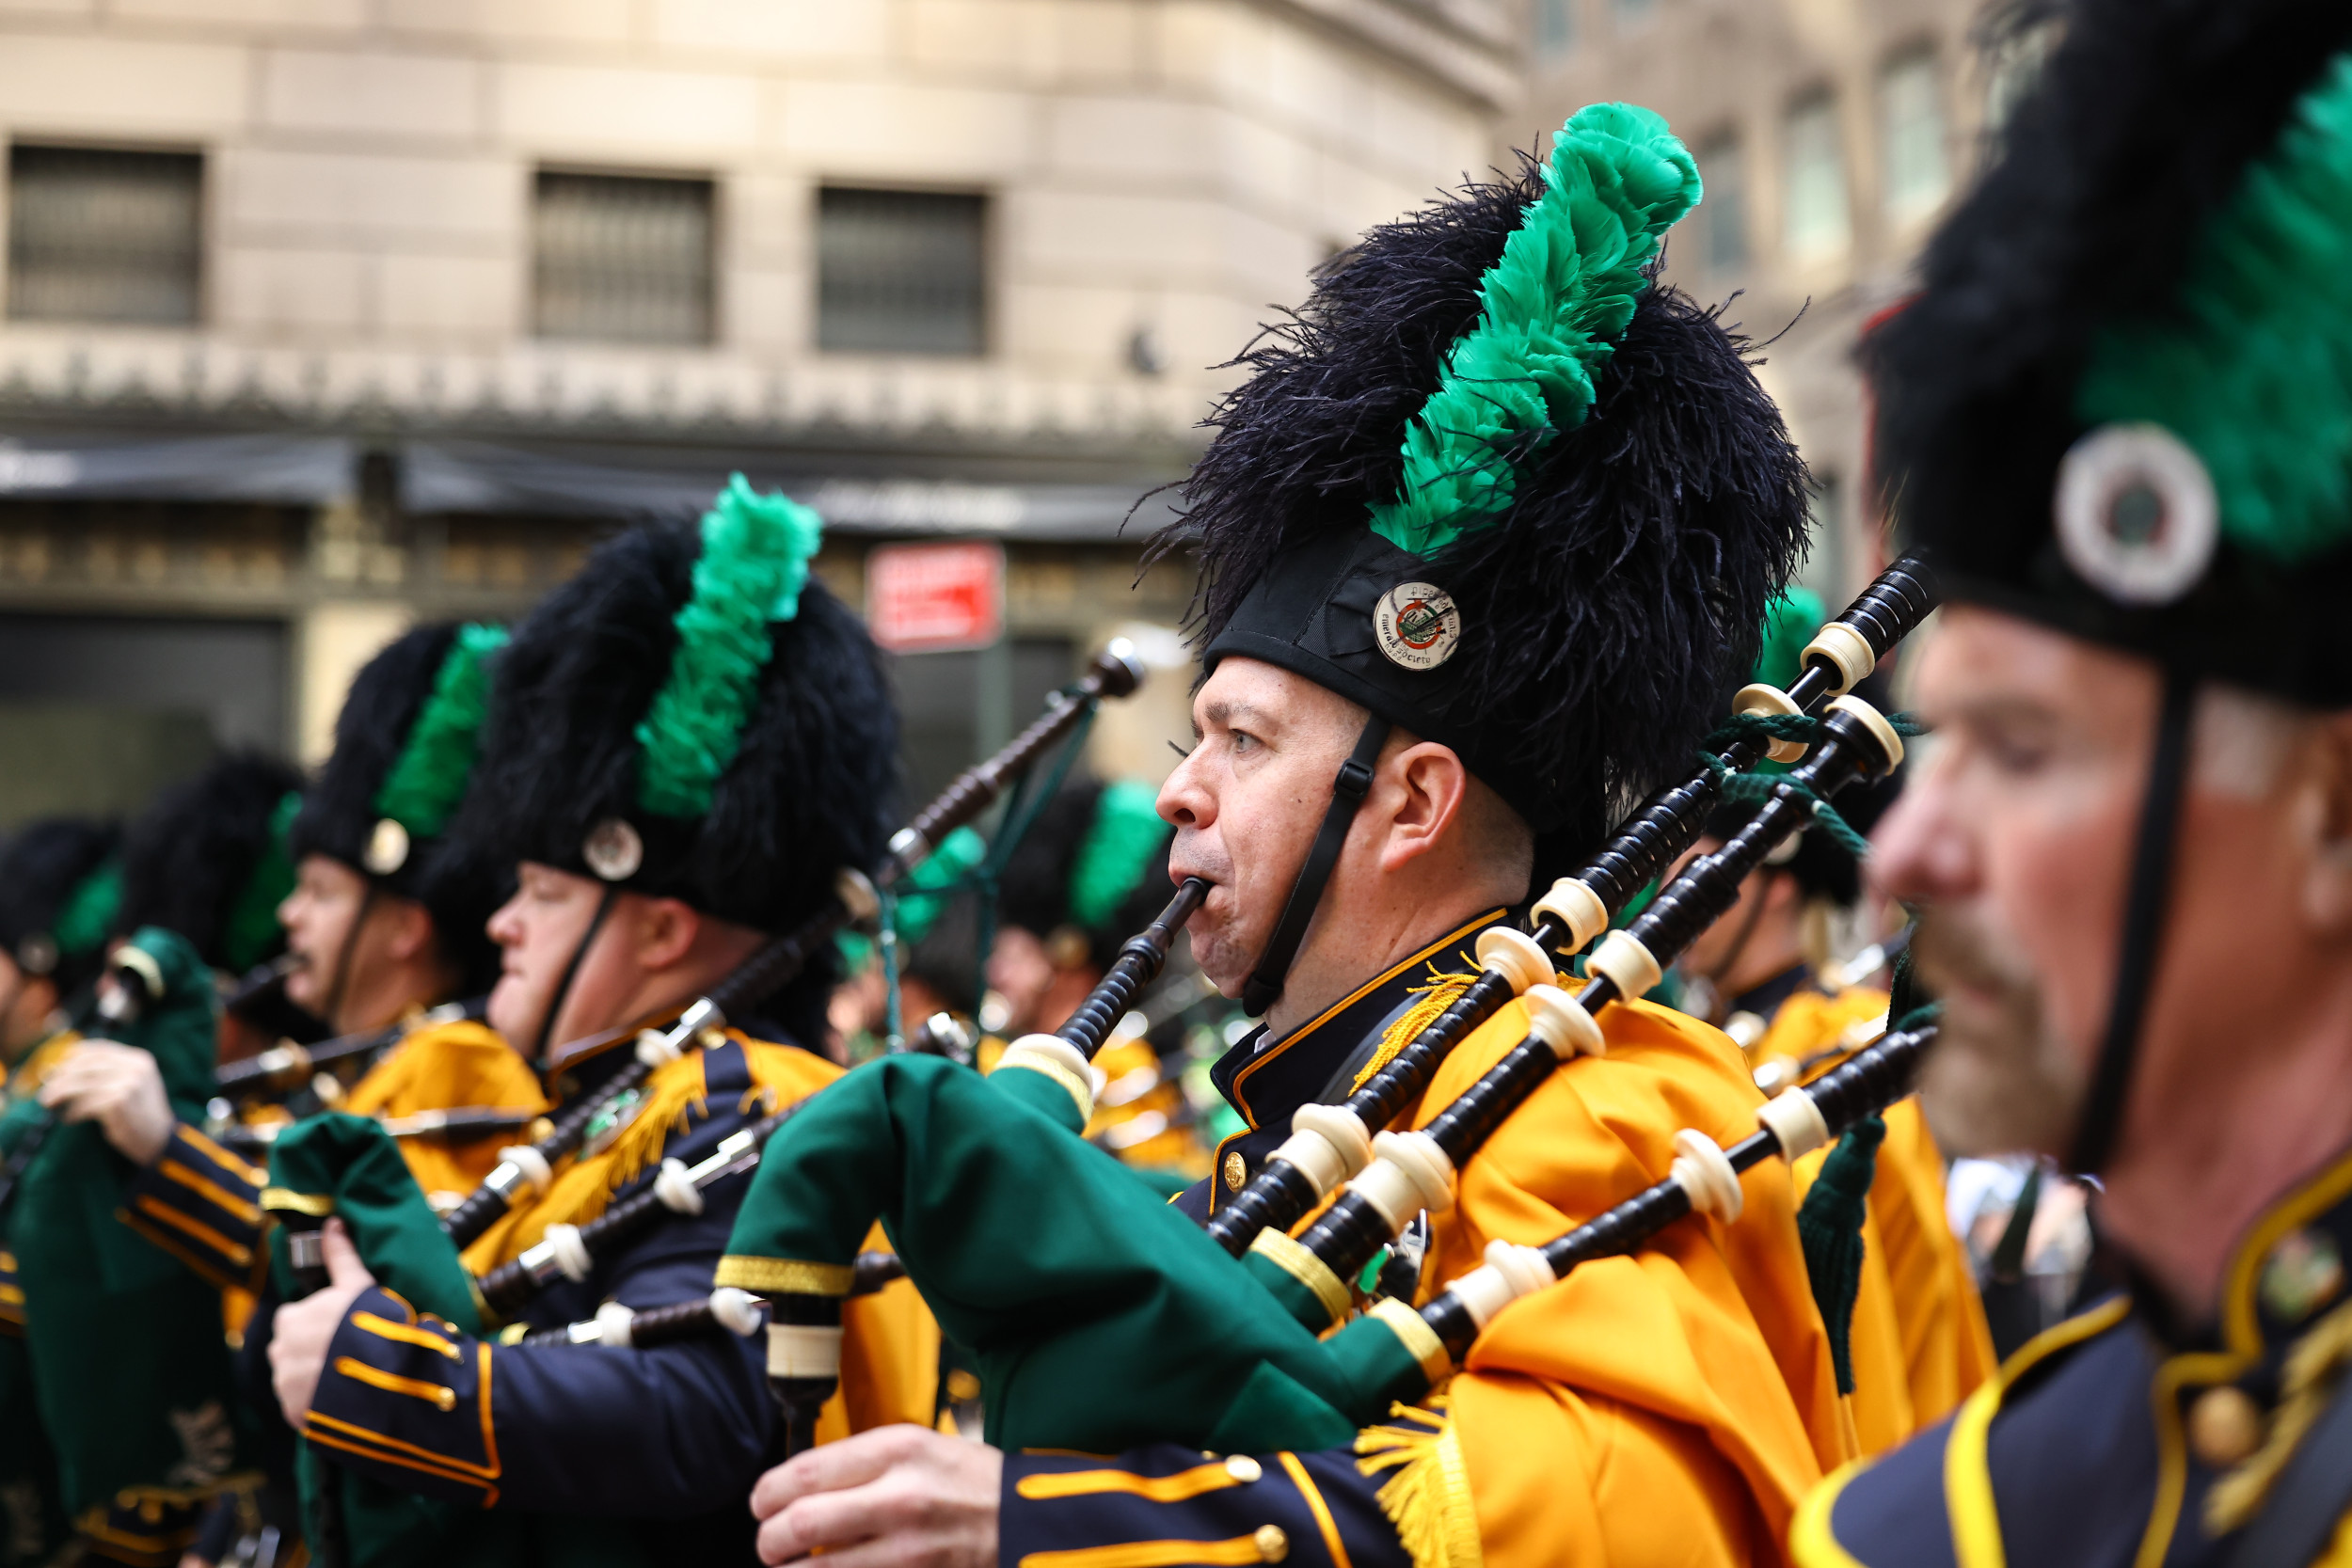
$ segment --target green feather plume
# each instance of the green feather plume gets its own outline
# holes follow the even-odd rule
[[[690,819],[708,812],[716,782],[735,757],[756,695],[757,680],[772,651],[769,623],[792,620],[821,537],[821,520],[815,512],[780,494],[760,496],[739,472],[701,519],[703,550],[693,569],[691,596],[674,617],[679,639],[668,676],[635,733],[641,747],[638,804],[657,816]]]
[[[1809,590],[1793,585],[1768,606],[1762,630],[1762,638],[1752,679],[1785,690],[1803,672],[1803,653],[1827,617],[1821,599]]]
[[[1403,548],[1425,556],[1493,520],[1512,503],[1516,471],[1558,433],[1581,426],[1595,400],[1597,379],[1629,325],[1661,234],[1700,200],[1701,182],[1693,159],[1658,114],[1637,106],[1607,103],[1582,108],[1564,125],[1544,170],[1549,191],[1533,205],[1481,283],[1481,316],[1450,351],[1438,388],[1408,425],[1399,497],[1373,509],[1373,531]]]
[[[2099,339],[2076,390],[2076,412],[2090,424],[2151,420],[2169,428],[2201,457],[2217,489],[2221,534],[2253,557],[2288,565],[2342,544],[2352,531],[2352,55],[2338,58],[2304,98],[2269,153],[2249,166],[2238,190],[2201,233],[2169,316],[2109,327]]]
[[[1099,927],[1108,922],[1140,883],[1169,830],[1156,813],[1157,789],[1139,781],[1127,780],[1109,783],[1098,798],[1096,809],[1073,866],[1068,892],[1071,923],[1084,928]]]
[[[291,827],[302,805],[300,791],[289,791],[273,812],[269,828],[269,841],[230,909],[224,925],[221,950],[231,970],[241,972],[262,960],[282,934],[276,910],[292,892],[297,877],[290,850]]]
[[[110,858],[73,885],[59,907],[51,933],[61,955],[76,955],[92,951],[103,944],[117,919],[122,895],[123,875],[119,861]]]
[[[480,731],[486,713],[490,690],[489,657],[509,640],[502,627],[469,624],[460,627],[436,675],[435,683],[373,801],[378,815],[395,819],[415,837],[438,835],[462,800],[479,748]]]

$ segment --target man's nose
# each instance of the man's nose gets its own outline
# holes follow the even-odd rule
[[[1968,826],[1954,813],[1948,790],[1940,781],[1931,776],[1915,778],[1874,832],[1867,870],[1876,886],[1889,897],[1907,904],[1925,904],[1964,896],[1974,891],[1976,857]]]
[[[1195,764],[1195,753],[1188,753],[1164,783],[1155,803],[1156,812],[1163,820],[1177,828],[1200,828],[1214,817],[1214,800],[1201,784]]]

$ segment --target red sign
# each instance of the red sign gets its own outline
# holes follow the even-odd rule
[[[930,652],[981,648],[994,643],[1003,633],[1005,558],[1001,546],[992,543],[957,542],[886,546],[874,548],[866,559],[866,618],[876,641],[892,652]]]

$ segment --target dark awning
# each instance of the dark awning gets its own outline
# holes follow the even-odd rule
[[[571,456],[476,442],[433,441],[405,443],[401,461],[402,505],[407,513],[508,512],[612,516],[691,514],[706,506],[733,471],[742,471],[757,487],[781,490],[820,512],[829,527],[845,533],[979,536],[1040,542],[1104,542],[1140,539],[1168,518],[1168,497],[1156,496],[1136,507],[1152,483],[1001,483],[927,479],[830,476],[767,467],[755,456],[665,452],[660,466],[591,463]]]
[[[44,435],[0,438],[0,499],[138,499],[320,504],[353,492],[357,445],[344,437],[281,435],[230,435],[155,438]]]

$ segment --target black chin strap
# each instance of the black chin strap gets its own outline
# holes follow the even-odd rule
[[[598,905],[574,949],[543,1015],[529,1060],[544,1065],[549,1037],[579,971],[617,897],[618,887],[608,882],[602,889]]]
[[[341,945],[331,984],[325,997],[320,1015],[331,1032],[343,1027],[337,1016],[346,992],[351,964],[358,942],[377,898],[378,887],[372,878],[367,880],[362,900]]]
[[[1250,1016],[1261,1016],[1281,994],[1288,973],[1335,867],[1350,826],[1366,795],[1374,776],[1374,766],[1391,728],[1390,721],[1375,715],[1369,718],[1349,758],[1339,768],[1333,786],[1333,798],[1272,936],[1254,972],[1245,983],[1241,1005]]]
[[[2168,669],[2127,891],[2127,901],[2106,1026],[2068,1166],[2078,1174],[2096,1174],[2110,1157],[2122,1123],[2148,999],[2169,912],[2179,822],[2186,778],[2197,683],[2185,673]]]

